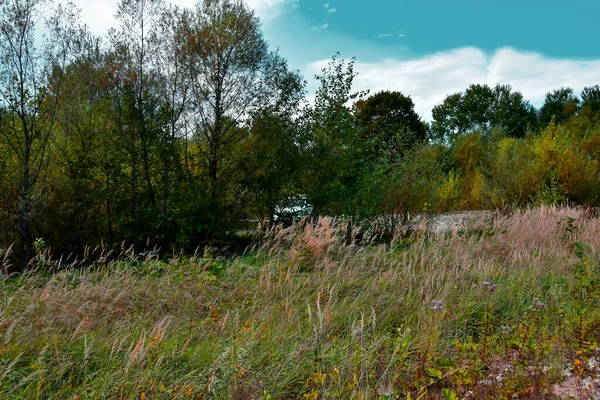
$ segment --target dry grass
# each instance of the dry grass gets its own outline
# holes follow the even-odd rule
[[[587,285],[582,291],[573,265],[585,264],[585,284],[599,277],[600,221],[581,210],[544,208],[495,217],[471,233],[436,235],[420,232],[387,245],[356,245],[345,225],[324,219],[297,229],[273,228],[266,233],[256,251],[225,261],[206,255],[160,262],[153,254],[133,255],[83,268],[8,278],[0,284],[0,397],[29,399],[168,398],[416,398],[534,398],[565,396],[560,385],[567,367],[576,379],[591,376],[600,326],[595,286]],[[573,245],[578,241],[589,245],[579,259]],[[592,388],[581,383],[577,396],[588,396]]]

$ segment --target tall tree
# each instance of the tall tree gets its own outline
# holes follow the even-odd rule
[[[470,131],[480,131],[484,134],[490,133],[492,127],[498,126],[504,128],[510,137],[524,137],[527,129],[537,125],[537,117],[534,107],[524,99],[521,93],[513,91],[509,85],[496,85],[493,89],[487,85],[472,85],[463,93],[458,93],[448,96],[443,103],[434,107],[432,111],[433,120],[432,127],[433,136],[438,140],[444,142],[453,142],[459,137]]]
[[[594,85],[596,86],[586,87],[581,91],[582,107],[582,113],[585,112],[590,113],[593,115],[598,115],[600,112],[600,85]]]
[[[352,213],[354,186],[360,173],[360,165],[354,162],[360,151],[360,136],[348,103],[360,99],[366,92],[352,92],[352,83],[357,74],[354,70],[354,58],[348,62],[336,54],[315,78],[320,85],[316,93],[314,104],[305,110],[304,115],[310,135],[306,144],[307,167],[303,176],[302,184],[318,212],[341,213]]]
[[[246,171],[245,184],[249,190],[252,203],[256,204],[256,210],[261,219],[267,218],[272,221],[275,209],[285,198],[298,194],[297,181],[297,176],[302,167],[302,163],[300,143],[304,140],[304,131],[297,118],[305,92],[305,84],[298,72],[287,71],[287,63],[275,57],[269,68],[273,71],[268,74],[269,79],[273,79],[272,86],[280,88],[280,92],[275,101],[267,102],[256,112],[252,116],[249,140],[246,143],[246,154],[251,155],[247,160],[244,170]]]
[[[157,25],[163,4],[163,0],[120,0],[115,17],[121,24],[119,31],[112,29],[109,34],[114,53],[118,58],[116,64],[123,79],[117,82],[121,84],[122,98],[117,100],[121,102],[120,125],[125,131],[119,133],[124,134],[131,161],[131,183],[132,213],[135,225],[135,241],[142,239],[148,232],[151,213],[156,207],[156,198],[152,168],[152,153],[158,130],[156,124],[159,120],[156,116],[158,108],[158,96],[156,90],[156,72],[152,60],[156,57],[157,49],[156,45]],[[145,191],[141,193],[138,188],[138,176],[144,181]]]
[[[427,140],[428,128],[415,111],[412,99],[399,92],[382,91],[364,100],[357,101],[354,106],[354,118],[362,129],[361,136],[368,146],[367,151],[372,153],[376,158],[385,149],[395,156],[403,156],[413,147]]]
[[[61,96],[56,115],[56,134],[52,135],[50,144],[53,150],[53,166],[50,170],[49,184],[53,187],[45,202],[45,217],[42,222],[47,227],[43,233],[43,238],[57,250],[74,251],[81,249],[85,244],[94,244],[98,237],[102,236],[104,225],[102,221],[106,187],[110,185],[106,178],[107,174],[104,163],[105,155],[116,156],[113,148],[105,148],[108,118],[106,112],[107,97],[103,85],[104,54],[101,39],[83,30],[73,45],[74,59],[65,69],[62,85]],[[78,232],[77,237],[70,237],[69,232]]]
[[[32,254],[32,216],[35,210],[36,186],[47,162],[48,142],[53,131],[60,94],[62,76],[71,53],[71,47],[78,34],[78,15],[71,3],[64,7],[59,5],[46,20],[47,37],[42,48],[36,47],[36,27],[49,5],[49,0],[9,0],[0,3],[0,95],[9,113],[8,122],[1,131],[4,139],[19,161],[20,178],[19,190],[20,194],[15,217],[19,235],[22,260],[26,266]]]
[[[246,121],[251,114],[265,105],[277,101],[281,94],[271,73],[273,64],[280,65],[282,60],[274,53],[270,52],[260,29],[259,20],[243,1],[237,0],[202,0],[196,6],[190,39],[193,49],[189,63],[193,81],[190,113],[201,167],[205,174],[203,178],[211,201],[212,216],[216,222],[215,226],[223,226],[219,222],[229,214],[232,205],[239,201],[239,195],[231,193],[236,186],[235,179],[242,165],[239,152],[240,144],[248,138],[249,131],[246,127]]]
[[[579,106],[579,101],[572,88],[560,88],[546,94],[545,102],[540,109],[540,123],[543,127],[547,126],[554,117],[556,123],[563,123],[568,119],[577,113]]]
[[[538,127],[538,119],[536,110],[523,96],[520,92],[513,91],[510,85],[496,85],[494,89],[494,100],[491,112],[490,123],[490,127],[502,127],[510,137],[521,138],[525,136],[527,129],[532,129]]]
[[[433,138],[441,142],[453,142],[462,135],[469,129],[470,125],[467,115],[463,112],[462,99],[462,93],[456,93],[446,97],[442,104],[435,106],[432,111],[433,122],[431,129]]]
[[[176,147],[177,141],[183,139],[185,135],[185,120],[184,116],[190,97],[191,81],[187,63],[192,51],[189,45],[189,40],[191,32],[190,21],[190,11],[172,6],[163,9],[157,24],[158,30],[155,41],[156,47],[156,55],[154,61],[158,84],[156,89],[160,96],[160,117],[164,118],[167,125],[159,134],[162,183],[161,187],[162,195],[160,210],[162,218],[167,217],[168,202],[172,184],[172,174],[176,157]]]
[[[128,68],[129,60],[129,55],[125,46],[115,40],[111,40],[111,45],[105,57],[104,76],[104,87],[110,102],[110,107],[107,111],[107,116],[110,120],[108,127],[114,143],[118,144],[118,148],[122,148],[126,156],[120,157],[115,165],[108,154],[103,163],[105,169],[109,171],[116,167],[122,168],[128,182],[128,190],[123,193],[129,204],[128,230],[128,237],[136,241],[141,238],[142,230],[142,217],[140,211],[139,174],[140,142],[138,132],[134,123],[131,123],[135,100],[132,78]],[[106,206],[110,221],[113,208],[113,200],[110,195],[106,202]],[[110,172],[107,176],[107,186],[111,186]]]

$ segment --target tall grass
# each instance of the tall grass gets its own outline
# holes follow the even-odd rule
[[[389,244],[376,244],[343,224],[326,219],[286,229],[277,226],[265,232],[257,246],[242,256],[226,260],[206,253],[159,262],[156,252],[97,258],[87,266],[52,271],[42,268],[32,274],[6,278],[0,284],[0,398],[45,399],[271,398],[366,398],[547,398],[572,396],[586,398],[594,395],[595,360],[600,327],[595,281],[599,277],[600,221],[581,209],[542,208],[496,216],[470,231],[436,234],[418,229],[410,238],[396,238]]]

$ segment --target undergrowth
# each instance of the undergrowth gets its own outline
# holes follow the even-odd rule
[[[98,257],[86,267],[59,268],[39,249],[39,268],[31,273],[3,278],[0,284],[0,398],[13,399],[223,399],[426,399],[593,398],[600,333],[600,312],[598,305],[600,221],[576,209],[545,208],[494,216],[481,227],[462,234],[435,235],[418,228],[407,238],[401,236],[386,244],[357,240],[361,232],[346,232],[346,225],[325,219],[285,229],[278,227],[266,231],[257,245],[242,256],[226,259],[206,253],[189,257],[175,256],[167,262],[158,260],[156,252],[139,254],[129,251],[118,257]]]

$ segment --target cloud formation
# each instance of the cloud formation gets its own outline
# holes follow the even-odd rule
[[[359,74],[355,79],[353,90],[370,90],[372,95],[381,90],[397,90],[411,97],[415,103],[415,109],[425,120],[431,121],[431,108],[443,101],[447,95],[465,90],[471,84],[510,84],[515,90],[519,91],[537,107],[542,105],[547,92],[560,87],[572,87],[577,94],[586,86],[600,84],[600,60],[585,60],[553,59],[537,53],[521,51],[510,47],[500,48],[490,55],[477,48],[467,47],[437,53],[413,60],[404,60],[390,59],[377,62],[356,62],[355,69]],[[311,76],[320,72],[329,60],[321,60],[308,65],[306,75]]]
[[[312,29],[312,30],[316,31],[329,29],[328,28],[329,23],[325,23],[325,24],[317,26],[313,26]]]
[[[329,13],[327,14],[331,14],[337,12],[337,9],[335,8],[329,8],[327,12]]]

